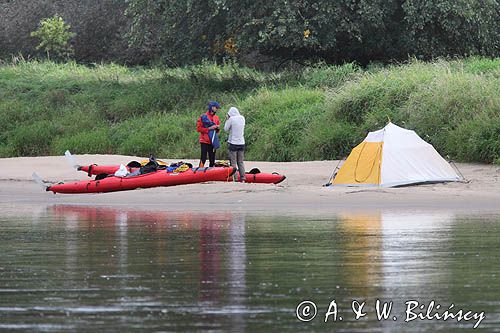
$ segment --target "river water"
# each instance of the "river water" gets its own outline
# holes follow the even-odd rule
[[[455,331],[459,328],[469,330],[475,326],[489,331],[500,330],[500,214],[467,214],[444,211],[402,211],[348,212],[326,216],[304,216],[256,215],[223,211],[217,213],[132,210],[128,207],[95,207],[68,205],[53,205],[45,207],[29,207],[3,206],[0,215],[0,331],[53,332],[121,331],[125,332],[186,331],[276,332],[291,331],[386,332]],[[392,303],[387,319],[377,317],[385,305],[387,311]]]

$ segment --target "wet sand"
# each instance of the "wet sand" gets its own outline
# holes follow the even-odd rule
[[[394,188],[364,188],[322,187],[327,182],[338,161],[284,162],[262,162],[246,161],[247,170],[256,167],[263,172],[276,172],[286,175],[287,179],[280,185],[228,183],[216,182],[98,194],[58,195],[43,191],[41,187],[32,181],[32,174],[35,170],[45,181],[53,182],[90,179],[84,172],[78,172],[70,166],[63,156],[0,158],[0,200],[3,206],[22,204],[31,205],[69,204],[119,206],[138,209],[184,210],[199,211],[234,211],[303,214],[325,214],[350,210],[437,210],[441,209],[465,211],[472,213],[498,212],[500,208],[500,167],[495,165],[475,164],[456,164],[467,181],[460,183],[433,184]],[[125,164],[133,160],[142,160],[138,157],[117,155],[75,155],[76,160],[80,165],[97,164]],[[162,159],[168,163],[180,161],[178,159]],[[196,160],[184,160],[196,164]]]

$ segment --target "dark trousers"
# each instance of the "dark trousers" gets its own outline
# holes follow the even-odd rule
[[[202,167],[205,166],[205,163],[207,159],[207,154],[208,156],[209,162],[209,166],[212,167],[215,165],[215,150],[211,144],[201,143],[201,150],[200,165],[198,166]]]
[[[231,166],[239,168],[238,169],[239,173],[241,182],[245,182],[246,172],[245,174],[244,159],[244,155],[245,145],[234,145],[229,143],[228,153],[230,161]],[[236,173],[233,177],[234,181],[237,181],[237,178]]]

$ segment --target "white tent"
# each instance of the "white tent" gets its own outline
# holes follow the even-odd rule
[[[459,181],[460,178],[450,164],[442,158],[432,145],[426,142],[414,132],[389,123],[382,129],[368,134],[364,141],[355,147],[334,178],[330,180],[331,185],[338,186],[375,186],[390,187],[417,183]]]

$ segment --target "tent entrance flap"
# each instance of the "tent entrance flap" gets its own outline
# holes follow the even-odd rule
[[[380,185],[380,172],[382,156],[382,150],[383,142],[368,142],[364,141],[354,148],[332,182],[335,185],[363,184],[370,185]]]

